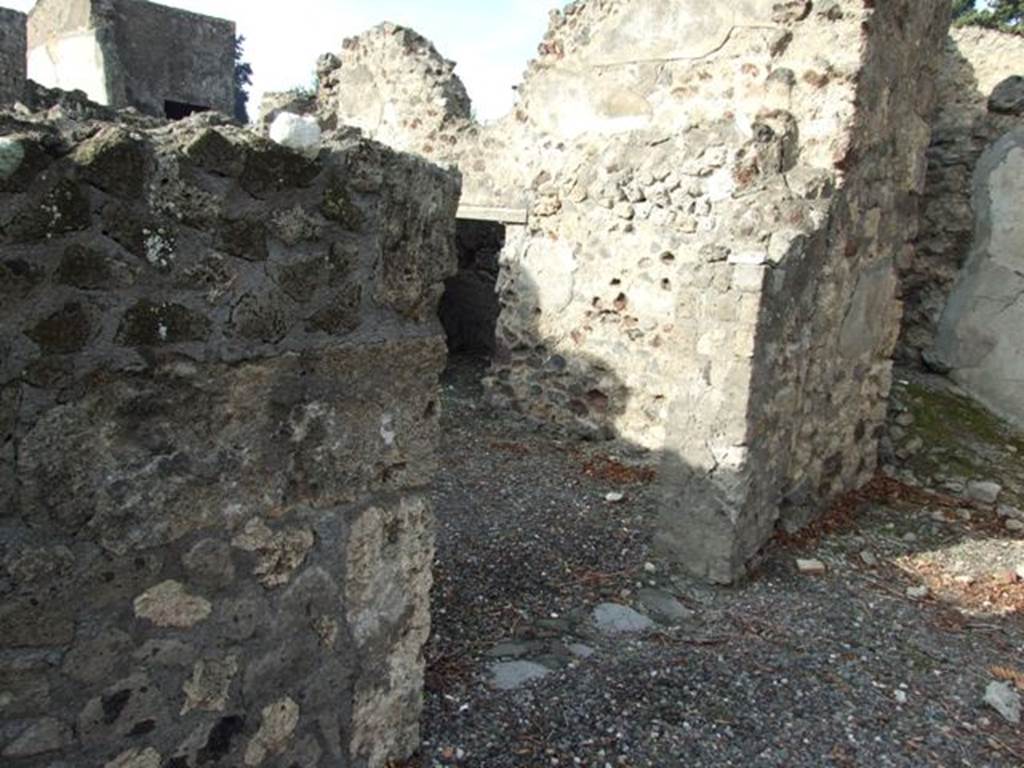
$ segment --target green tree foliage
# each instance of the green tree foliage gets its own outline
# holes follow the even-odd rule
[[[974,25],[1019,34],[1024,34],[1024,0],[956,0],[952,0],[955,24],[959,26]]]
[[[235,65],[234,74],[235,118],[246,124],[249,120],[247,105],[249,100],[248,88],[251,84],[253,71],[251,64],[243,60],[245,36],[235,36]]]

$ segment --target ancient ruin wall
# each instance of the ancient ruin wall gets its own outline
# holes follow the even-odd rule
[[[434,541],[425,489],[433,473],[438,432],[437,378],[445,351],[434,314],[443,280],[452,270],[458,177],[370,142],[337,138],[313,161],[207,116],[168,126],[60,123],[71,129],[0,114],[0,622],[0,762],[12,768],[43,766],[383,765],[416,749]]]
[[[27,18],[25,14],[5,8],[0,8],[0,105],[11,103],[20,99],[25,88],[26,72]]]
[[[949,369],[951,376],[974,396],[997,413],[1024,426],[1024,219],[1024,127],[1023,123],[1017,130],[1007,133],[982,155],[975,169],[971,202],[976,222],[969,257],[957,280],[941,317],[935,346],[931,352],[931,361]],[[1017,85],[1017,99],[1024,116],[1024,84],[1024,80]]]
[[[983,153],[1009,132],[1024,126],[1024,106],[1014,114],[1013,108],[990,108],[989,99],[997,85],[1013,76],[1024,76],[1024,37],[974,27],[953,29],[945,52],[945,61],[939,72],[937,104],[933,119],[933,137],[928,153],[927,193],[922,211],[922,227],[914,250],[900,266],[905,315],[899,354],[905,361],[918,364],[933,350],[940,319],[954,285],[972,250],[977,212],[972,201],[975,170]]]
[[[405,134],[403,147],[457,164],[466,176],[463,204],[530,209],[526,227],[509,227],[499,284],[502,306],[490,391],[493,400],[546,422],[665,451],[666,510],[661,529],[667,552],[692,570],[720,582],[733,579],[770,535],[784,508],[796,523],[833,494],[855,486],[872,472],[899,314],[894,266],[916,227],[914,196],[923,182],[932,78],[948,23],[947,2],[898,2],[872,9],[859,2],[747,2],[716,5],[694,2],[591,0],[556,14],[510,116],[482,127],[457,118],[426,136]],[[330,116],[350,67],[344,53],[325,79],[321,100]],[[386,26],[345,50],[381,50],[390,58],[403,56]],[[419,120],[418,100],[394,99],[395,125]],[[438,65],[413,93],[441,88],[433,79],[453,77]]]
[[[150,115],[164,116],[166,100],[218,110],[231,116],[234,110],[234,51],[235,23],[139,0],[40,0],[28,18],[29,76],[43,86],[84,90],[92,100],[115,108],[132,107]]]

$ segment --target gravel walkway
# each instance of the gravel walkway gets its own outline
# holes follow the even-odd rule
[[[636,457],[610,455],[610,445],[559,440],[528,429],[509,414],[491,414],[480,401],[479,368],[463,365],[452,370],[446,383],[444,467],[436,492],[439,532],[434,601],[434,635],[428,647],[428,677],[423,750],[410,766],[947,766],[1024,766],[1024,733],[983,702],[989,683],[1016,679],[1024,687],[1024,586],[1006,564],[1024,565],[1024,540],[999,526],[995,509],[973,508],[970,518],[946,497],[890,479],[840,505],[823,526],[772,546],[756,580],[738,589],[708,589],[667,571],[649,552],[659,493],[651,468]],[[995,572],[940,579],[944,551],[970,550],[975,561],[993,551]],[[796,559],[817,559],[826,569],[823,575],[800,574]],[[594,611],[614,613],[619,633],[596,625]],[[942,583],[958,583],[960,591],[942,592]]]

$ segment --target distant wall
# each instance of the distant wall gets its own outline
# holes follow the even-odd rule
[[[25,14],[4,8],[0,8],[0,105],[21,99],[25,86],[26,75],[27,19]]]
[[[922,226],[914,248],[901,260],[900,271],[905,312],[899,354],[907,362],[920,364],[923,356],[933,352],[940,319],[958,276],[970,257],[975,236],[974,175],[980,157],[1004,135],[1024,125],[1024,114],[989,109],[989,98],[996,86],[1011,76],[1024,76],[1024,37],[978,28],[955,28],[947,43],[944,63],[938,74],[937,106],[932,122],[933,134],[928,153],[927,191],[922,211]]]
[[[1002,137],[981,156],[974,173],[972,203],[976,221],[969,258],[958,277],[939,323],[934,359],[951,370],[951,375],[972,394],[999,414],[1024,426],[1024,130],[1023,126]],[[1024,109],[1024,89],[1022,85],[1021,94]]]
[[[150,115],[163,116],[165,100],[215,109],[230,115],[234,108],[234,23],[138,0],[41,0],[29,16],[29,77],[48,87],[84,90],[93,101],[117,108],[132,106]]]
[[[428,495],[439,438],[438,380],[445,349],[434,313],[444,278],[453,272],[458,176],[366,141],[334,141],[313,161],[209,116],[153,129],[141,124],[53,124],[0,113],[0,681],[0,762],[7,768],[67,766],[365,766],[381,768],[417,750],[434,544]]]
[[[663,452],[665,504],[659,534],[666,553],[695,573],[718,582],[741,576],[779,523],[800,526],[836,494],[861,485],[874,472],[899,320],[896,266],[917,231],[917,202],[923,187],[934,79],[949,22],[949,0],[891,0],[887,3],[750,0],[720,4],[691,0],[587,0],[555,13],[509,116],[483,126],[470,119],[451,65],[415,33],[385,24],[346,44],[338,56],[324,59],[320,98],[323,122],[352,123],[394,145],[459,167],[466,179],[462,204],[523,211],[527,225],[509,228],[497,285],[501,303],[496,354],[487,386],[492,404],[518,409],[531,419],[593,437],[611,437]]]
[[[150,114],[163,114],[165,100],[209,107],[229,115],[234,114],[234,22],[188,12],[138,0],[116,0],[110,10],[96,11],[109,25],[113,38],[106,43],[113,52],[123,79],[114,85],[113,98]]]

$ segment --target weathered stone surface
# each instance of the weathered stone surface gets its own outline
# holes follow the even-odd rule
[[[144,749],[133,749],[122,753],[113,760],[105,764],[104,768],[160,768],[162,761],[161,755],[154,748],[148,748]]]
[[[1024,116],[1024,76],[1014,75],[1007,78],[999,83],[993,90],[989,97],[988,106],[989,111],[1001,114],[1017,116]]]
[[[509,662],[498,662],[491,665],[490,670],[492,676],[491,685],[498,690],[514,690],[534,681],[539,680],[551,674],[551,670],[537,663],[529,661],[513,661]]]
[[[73,740],[71,728],[68,724],[54,718],[45,718],[31,724],[11,743],[2,752],[2,756],[9,759],[27,758],[59,751]]]
[[[27,18],[25,14],[3,7],[0,11],[0,106],[21,99],[25,89],[27,48]]]
[[[439,424],[436,389],[445,349],[434,315],[443,280],[453,272],[458,175],[343,133],[328,132],[316,162],[208,114],[167,126],[126,112],[118,116],[74,99],[55,101],[59,121],[28,111],[0,114],[0,173],[0,393],[0,627],[0,760],[31,768],[59,765],[178,768],[208,765],[384,765],[417,749],[432,556],[432,518],[424,500],[435,466]],[[359,213],[358,235],[319,213],[325,197],[348,200]]]
[[[140,618],[148,620],[161,627],[190,628],[207,618],[211,611],[211,604],[204,598],[188,594],[181,583],[173,581],[166,581],[154,587],[138,597],[134,602],[135,615]]]
[[[376,671],[358,681],[352,717],[355,735],[350,746],[351,759],[378,766],[386,761],[386,755],[414,751],[420,742],[418,713],[422,706],[424,668],[420,651],[430,632],[429,598],[434,550],[432,515],[424,498],[412,496],[388,507],[373,507],[362,512],[353,523],[346,554],[348,566],[344,588],[348,624],[356,645],[368,652]],[[400,625],[406,627],[400,636],[393,631]]]
[[[596,607],[593,612],[593,620],[598,629],[605,634],[612,635],[641,633],[654,628],[654,622],[649,618],[626,606],[610,603],[606,603]]]
[[[977,175],[980,158],[1008,133],[1024,128],[1024,115],[1013,110],[1024,52],[1024,37],[976,27],[953,28],[936,84],[938,106],[932,119],[933,131],[928,155],[927,188],[922,211],[922,222],[915,249],[899,260],[905,313],[899,353],[905,361],[941,367],[942,362],[935,354],[937,332],[947,304],[957,282],[966,279],[966,267],[977,247],[976,231],[985,201],[977,199],[979,181]]]
[[[292,737],[298,724],[301,708],[291,699],[287,697],[264,708],[261,714],[262,718],[260,728],[247,746],[245,753],[245,765],[254,767],[262,765],[266,759],[281,752]]]
[[[315,541],[313,533],[307,530],[272,531],[262,520],[252,519],[232,541],[232,546],[257,555],[257,562],[254,573],[266,587],[276,587],[287,583],[291,575],[302,563]]]
[[[973,205],[976,221],[972,250],[944,310],[932,354],[966,390],[998,413],[1020,424],[1024,424],[1024,338],[1020,331],[1024,324],[1024,226],[1020,214],[1024,201],[1024,130],[1023,126],[997,141],[981,158],[975,171]]]
[[[229,689],[238,671],[238,658],[234,655],[229,655],[223,658],[209,658],[198,661],[194,666],[191,678],[186,682],[183,689],[186,699],[181,711],[182,717],[193,710],[220,712],[225,710],[229,696]]]

